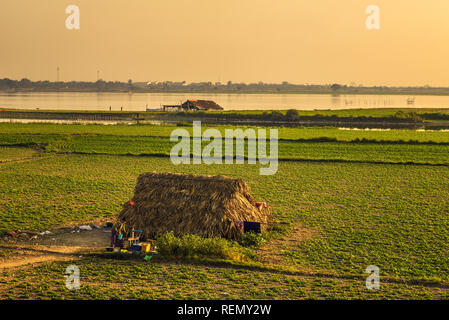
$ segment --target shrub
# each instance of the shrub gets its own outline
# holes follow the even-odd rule
[[[177,122],[176,125],[178,127],[193,127],[193,123],[192,122],[188,122],[185,121],[181,122]]]
[[[415,112],[403,112],[401,109],[394,114],[394,118],[403,119],[411,119],[417,122],[423,121],[423,118]]]
[[[249,232],[242,234],[238,241],[240,245],[244,246],[245,247],[257,247],[261,245],[265,242],[265,240],[261,234],[252,232]]]
[[[228,259],[239,260],[244,260],[245,256],[241,247],[237,243],[221,238],[205,238],[195,235],[187,235],[180,237],[175,236],[173,232],[169,232],[157,238],[155,243],[159,250],[159,253],[164,256],[189,257],[208,257]]]
[[[299,118],[299,114],[297,110],[293,109],[286,111],[286,117],[288,121],[297,121]]]
[[[284,117],[283,113],[279,111],[272,111],[270,115],[271,119],[274,120],[282,120]]]

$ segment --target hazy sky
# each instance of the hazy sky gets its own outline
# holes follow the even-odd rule
[[[98,69],[103,80],[164,81],[191,81],[275,82],[288,81],[292,83],[352,83],[370,85],[449,85],[449,0],[189,0],[0,0],[0,78],[7,77],[17,79],[25,77],[35,80],[56,80],[56,66],[60,67],[60,80],[96,80]],[[80,30],[67,30],[65,25],[67,5],[78,5],[80,9]],[[365,12],[367,5],[378,5],[380,9],[380,30],[368,30],[365,25],[367,16]]]

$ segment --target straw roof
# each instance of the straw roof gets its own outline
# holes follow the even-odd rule
[[[191,175],[153,172],[143,174],[138,177],[134,195],[132,199],[133,205],[126,203],[123,210],[119,215],[118,220],[124,225],[126,230],[136,229],[143,230],[143,238],[150,239],[173,230],[175,235],[194,234],[206,237],[216,237],[237,238],[239,234],[235,221],[243,221],[268,222],[269,216],[269,209],[262,206],[257,208],[249,187],[242,179],[219,176]]]
[[[191,100],[187,100],[183,105],[184,106],[188,106],[189,104],[195,107],[199,110],[223,110],[223,108],[215,102],[210,100],[203,100],[189,99]]]

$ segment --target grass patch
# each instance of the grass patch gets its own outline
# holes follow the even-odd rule
[[[36,150],[31,148],[13,147],[1,147],[0,145],[0,163],[5,162],[21,160],[25,159],[29,159],[36,155],[37,151]]]
[[[203,239],[195,236],[177,237],[166,235],[158,241],[162,256],[184,258],[169,262],[156,259],[151,261],[107,259],[103,257],[89,257],[71,263],[79,264],[82,274],[82,290],[70,293],[65,289],[63,275],[67,262],[2,272],[0,284],[0,298],[46,298],[69,299],[140,298],[153,299],[174,298],[221,299],[234,298],[261,299],[282,298],[295,299],[360,298],[448,298],[446,284],[449,280],[449,201],[449,173],[448,146],[427,144],[363,143],[336,141],[319,142],[281,141],[279,150],[283,157],[313,161],[280,161],[277,174],[270,176],[259,176],[259,165],[173,165],[168,158],[126,156],[127,153],[151,152],[164,154],[170,147],[164,127],[157,128],[159,136],[133,136],[121,127],[106,130],[120,130],[110,135],[98,133],[92,134],[52,133],[57,127],[43,127],[31,129],[47,128],[44,134],[21,133],[12,128],[0,135],[3,144],[31,143],[47,143],[45,157],[33,157],[27,161],[10,161],[0,166],[0,233],[18,229],[27,230],[43,230],[78,221],[86,221],[105,216],[114,217],[132,196],[137,176],[144,172],[155,171],[181,173],[221,175],[243,178],[250,186],[257,201],[266,201],[272,209],[274,221],[287,223],[275,226],[263,235],[246,235],[237,243],[221,239]],[[303,241],[289,243],[288,248],[279,248],[279,254],[289,263],[272,269],[251,268],[257,259],[253,255],[256,248],[287,234],[295,223],[300,223],[302,228],[314,230],[313,236]],[[353,132],[328,128],[318,131],[280,129],[292,139],[322,135],[339,139],[394,137],[391,132]],[[380,266],[381,277],[401,280],[394,283],[385,283],[379,292],[367,292],[362,280],[365,268],[372,264]],[[0,157],[20,159],[28,157],[28,149],[3,147],[0,151]],[[284,272],[285,266],[307,271],[307,276]],[[399,164],[408,161],[418,163],[445,164],[441,166]],[[432,133],[432,138],[445,142],[446,136]],[[11,251],[2,250],[0,257],[7,257]],[[147,130],[143,126],[129,130]],[[202,265],[193,265],[194,261],[201,261]],[[404,138],[403,133],[398,131],[398,137]],[[69,127],[63,130],[82,130]],[[326,279],[318,274],[330,275]],[[213,257],[215,262],[206,262]],[[431,282],[433,286],[422,285]],[[220,267],[219,260],[225,261]]]
[[[204,238],[194,235],[187,235],[180,237],[176,237],[172,232],[170,232],[160,236],[156,239],[155,243],[158,248],[159,252],[162,256],[173,257],[197,258],[201,257],[220,258],[241,261],[246,260],[249,253],[249,251],[241,247],[234,241],[227,240],[222,238]]]
[[[238,240],[239,244],[245,247],[258,247],[265,243],[266,241],[263,235],[261,234],[256,233],[252,232],[248,232],[243,234],[242,235]]]
[[[292,223],[301,222],[304,228],[317,230],[313,238],[293,245],[285,255],[293,265],[324,271],[363,274],[367,265],[377,264],[384,273],[392,276],[437,277],[443,281],[449,279],[449,240],[448,236],[449,222],[447,218],[449,193],[449,168],[443,167],[346,163],[281,163],[277,174],[273,176],[259,176],[257,165],[189,165],[175,166],[167,159],[85,155],[54,156],[49,158],[20,163],[12,163],[0,168],[0,187],[3,196],[0,200],[0,231],[4,232],[16,229],[46,229],[74,221],[85,221],[107,215],[114,216],[120,211],[122,204],[131,199],[137,176],[142,172],[153,171],[211,174],[221,174],[245,179],[251,187],[256,198],[267,202],[272,208],[274,221]],[[266,234],[275,238],[286,230],[280,229]]]
[[[202,264],[188,264],[182,263],[106,260],[95,258],[88,258],[81,260],[51,263],[31,268],[5,271],[1,274],[0,289],[0,298],[5,299],[129,299],[198,299],[202,300],[217,299],[221,300],[236,299],[287,299],[291,300],[306,299],[444,299],[449,298],[447,289],[433,286],[406,285],[397,283],[383,282],[380,290],[367,290],[362,279],[351,279],[294,275],[275,271],[260,270],[238,266],[222,266]],[[66,290],[64,277],[65,267],[75,263],[80,269],[80,290]]]

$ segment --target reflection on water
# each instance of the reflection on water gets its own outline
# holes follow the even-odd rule
[[[449,96],[420,96],[412,97],[404,95],[341,95],[319,94],[209,94],[187,93],[136,93],[132,94],[126,93],[0,93],[0,108],[35,109],[66,110],[83,110],[144,111],[148,108],[152,109],[160,107],[165,104],[178,104],[188,99],[195,99],[214,100],[226,110],[270,110],[293,109],[305,110],[324,109],[375,108],[408,107],[431,108],[449,108]]]
[[[110,121],[88,120],[66,120],[44,119],[0,119],[0,123],[41,123],[64,124],[90,124],[113,125],[135,125],[137,121]],[[154,120],[146,120],[144,121],[140,121],[139,123],[143,124],[158,125],[162,125],[166,123],[166,122]]]
[[[65,124],[99,124],[106,125],[129,124],[134,124],[137,122],[123,121],[100,121],[78,120],[65,120],[43,119],[0,119],[0,123],[42,123]]]
[[[43,119],[0,119],[0,123],[41,123],[64,124],[73,124],[86,125],[90,124],[107,125],[134,125],[137,123],[134,121],[100,121],[78,120],[65,120]],[[412,127],[409,125],[402,126],[398,125],[391,125],[396,129],[403,129],[412,130],[418,132],[449,132],[449,129],[446,129],[446,126],[433,127],[433,130],[426,127],[417,129]],[[370,131],[390,131],[393,129],[391,128],[366,127],[366,124],[362,127],[355,127],[348,123],[349,127],[337,127],[338,130]],[[167,121],[150,120],[140,121],[141,124],[160,125],[169,124],[173,124],[173,122]],[[296,127],[299,125],[291,125],[288,127]],[[306,124],[301,124],[302,127]],[[305,125],[310,127],[310,124]],[[317,125],[318,127],[321,125]]]
[[[363,131],[391,131],[391,128],[354,128],[348,127],[350,128],[343,127],[339,127],[338,130],[346,130]]]

